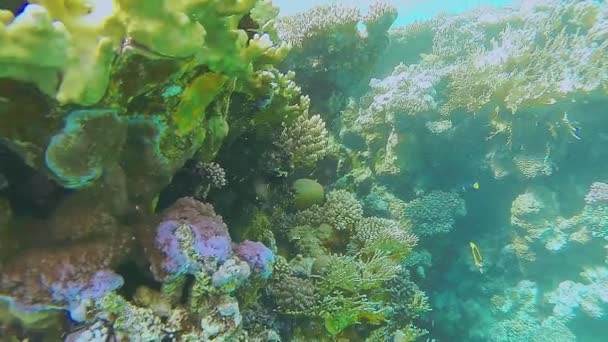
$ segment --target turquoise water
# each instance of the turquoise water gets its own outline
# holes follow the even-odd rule
[[[512,0],[490,0],[480,1],[444,0],[421,1],[411,0],[394,0],[390,2],[395,5],[398,10],[399,14],[393,25],[394,26],[402,26],[417,20],[427,20],[441,13],[446,13],[455,14],[480,6],[500,6],[512,3]],[[290,0],[277,0],[273,1],[281,10],[281,15],[291,15],[311,8],[315,6],[330,4],[340,3],[340,1],[321,0],[315,0],[295,3]],[[357,4],[364,11],[371,1],[355,1],[347,3],[352,4]]]
[[[3,2],[0,6],[0,342],[219,341],[510,342],[608,342],[608,336],[608,76],[608,3],[588,0],[464,1],[363,1],[338,3],[255,0],[224,1],[168,0],[72,1]]]

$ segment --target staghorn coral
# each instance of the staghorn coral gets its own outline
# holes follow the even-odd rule
[[[348,97],[359,94],[366,89],[374,66],[380,63],[381,54],[388,44],[387,30],[396,18],[396,9],[386,0],[371,4],[368,15],[362,16],[357,8],[351,4],[338,4],[314,7],[308,11],[287,17],[280,17],[277,24],[280,36],[294,46],[282,63],[283,68],[295,71],[297,79],[307,94],[311,97],[315,110],[323,113],[325,119],[330,123],[346,103]]]
[[[379,0],[375,0],[369,7],[367,14],[362,19],[362,20],[366,27],[367,33],[372,36],[382,35],[386,32],[396,19],[398,15],[397,10],[392,4],[387,1]]]
[[[373,99],[368,108],[364,109],[367,115],[373,115],[371,119],[365,117],[360,115],[360,120],[367,119],[357,124],[363,127],[368,126],[372,122],[378,124],[384,120],[388,122],[394,122],[394,117],[395,113],[403,113],[407,115],[413,115],[433,110],[437,108],[437,103],[434,97],[436,93],[435,87],[440,78],[441,74],[434,70],[416,65],[405,65],[401,64],[396,67],[391,75],[381,80],[374,79],[370,82],[371,94],[373,94]]]
[[[328,133],[325,127],[325,123],[319,114],[309,117],[306,115],[302,115],[296,118],[294,122],[284,128],[281,134],[280,141],[280,145],[290,154],[292,163],[296,168],[313,166],[326,155],[328,143]]]
[[[360,220],[355,227],[350,241],[352,249],[365,252],[369,252],[379,250],[387,253],[390,255],[396,255],[403,256],[408,254],[416,246],[418,239],[415,235],[410,232],[409,227],[402,227],[398,222],[388,219],[373,217],[368,217]]]
[[[293,16],[280,18],[277,22],[277,28],[280,38],[285,41],[294,46],[302,46],[307,39],[324,34],[326,31],[333,30],[339,31],[342,27],[346,30],[353,30],[360,18],[360,14],[356,8],[339,5],[332,5],[328,6],[318,6],[309,11],[298,14]]]
[[[437,121],[430,121],[425,123],[426,128],[432,133],[435,134],[440,134],[450,130],[453,126],[453,125],[452,121],[448,120],[441,120]]]
[[[491,42],[492,48],[482,48],[484,38],[474,43],[473,47],[462,44],[463,48],[455,50],[464,52],[464,62],[450,79],[450,94],[444,110],[448,112],[462,106],[468,111],[476,111],[491,101],[504,106],[514,112],[524,107],[567,96],[577,92],[587,92],[600,87],[606,78],[606,66],[602,56],[605,50],[602,44],[593,44],[596,38],[592,30],[575,28],[583,25],[584,21],[577,22],[575,18],[569,23],[576,27],[571,28],[560,22],[562,17],[569,17],[568,12],[577,11],[575,2],[566,2],[551,9],[541,6],[532,7],[528,12],[510,13],[506,11],[501,12],[493,25],[504,28],[499,36]],[[599,17],[584,24],[592,26],[603,25]],[[520,24],[517,28],[507,24],[516,19]],[[479,28],[473,28],[472,33],[483,34]],[[590,8],[596,7],[587,2]],[[484,26],[478,21],[475,25]],[[503,77],[508,73],[509,77]]]
[[[399,270],[399,266],[381,251],[376,251],[367,256],[361,256],[358,258],[346,255],[330,255],[324,264],[325,266],[322,270],[322,278],[319,285],[322,294],[327,294],[337,289],[351,293],[357,293],[368,290],[377,289],[387,281],[394,278]]]
[[[457,155],[459,159],[471,158],[470,152],[477,149],[488,157],[483,163],[491,168],[497,179],[514,175],[528,179],[553,175],[567,160],[568,144],[581,138],[576,132],[580,127],[563,112],[580,116],[576,103],[602,98],[608,78],[605,34],[606,18],[604,5],[591,1],[565,1],[546,3],[520,3],[501,8],[480,8],[456,15],[444,15],[391,32],[396,40],[391,44],[398,52],[399,63],[390,75],[370,82],[370,90],[354,105],[348,104],[342,121],[341,135],[349,144],[365,151],[361,156],[379,166],[375,172],[376,176],[405,175],[418,179],[431,172],[441,173],[444,159],[436,156],[429,162],[424,151],[425,144],[435,145],[434,152],[446,144],[457,144],[467,154]],[[487,131],[487,140],[468,141],[465,132],[471,131]],[[419,129],[422,124],[430,129],[426,132]],[[407,41],[408,45],[400,45],[399,39]],[[444,134],[434,135],[445,129]]]

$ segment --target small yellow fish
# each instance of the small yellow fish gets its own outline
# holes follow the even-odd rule
[[[483,274],[484,270],[483,269],[483,260],[479,250],[475,243],[471,242],[470,241],[470,246],[475,265],[477,266],[481,274]]]
[[[473,189],[478,190],[479,190],[480,186],[479,182],[475,181],[472,185]]]

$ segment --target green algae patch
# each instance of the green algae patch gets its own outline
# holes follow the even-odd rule
[[[302,178],[297,180],[293,183],[292,188],[294,191],[294,201],[296,208],[302,210],[310,207],[313,205],[322,205],[324,198],[324,191],[323,186],[314,180]]]
[[[183,136],[189,133],[196,128],[201,125],[205,117],[205,109],[214,99],[218,95],[227,79],[227,77],[216,73],[206,73],[194,79],[187,89],[186,89],[179,106],[173,116],[173,122],[176,127],[175,133],[179,136]]]

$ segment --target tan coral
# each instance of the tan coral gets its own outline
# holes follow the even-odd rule
[[[294,46],[302,46],[306,40],[311,38],[333,28],[344,27],[349,27],[355,30],[357,22],[361,19],[358,8],[340,5],[329,5],[315,7],[308,11],[291,16],[281,18],[276,22],[280,38]]]
[[[330,224],[336,230],[344,230],[351,231],[359,221],[363,216],[363,210],[361,205],[355,196],[355,195],[345,190],[333,190],[326,195],[326,202],[323,209],[326,223]]]
[[[308,167],[312,166],[326,155],[329,141],[327,129],[325,127],[325,123],[319,114],[309,117],[305,114],[299,116],[293,123],[284,128],[280,138],[281,144],[286,151],[290,154],[292,162],[295,167]]]

